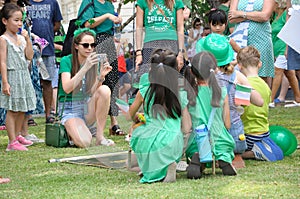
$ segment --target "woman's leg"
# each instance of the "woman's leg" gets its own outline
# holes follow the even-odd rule
[[[300,96],[299,85],[298,80],[296,75],[295,70],[286,70],[285,73],[286,76],[293,91],[294,95],[295,101],[299,103],[300,101]]]
[[[97,89],[90,100],[88,104],[88,113],[85,117],[88,125],[91,125],[95,120],[96,118],[97,128],[96,141],[96,145],[100,145],[102,140],[105,140],[104,134],[104,130],[106,125],[106,120],[107,116],[110,106],[110,98],[111,92],[108,86],[104,85],[101,86],[97,88]]]
[[[282,79],[280,92],[278,98],[280,101],[285,101],[286,96],[288,91],[289,85],[288,79],[287,79],[285,75],[284,74]]]
[[[84,148],[89,147],[91,143],[92,137],[92,136],[88,128],[85,123],[85,121],[80,118],[71,118],[66,121],[64,125],[66,129],[68,134],[73,142],[77,147]]]
[[[282,78],[284,71],[283,69],[275,67],[275,74],[272,84],[272,88],[271,101],[273,102],[277,93],[279,87],[282,81]]]

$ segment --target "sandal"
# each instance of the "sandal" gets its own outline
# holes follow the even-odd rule
[[[107,146],[113,146],[115,144],[113,140],[109,139],[103,139],[100,143],[100,145]]]
[[[37,126],[37,123],[33,120],[35,119],[31,118],[29,119],[28,120],[28,126]]]
[[[187,161],[180,161],[177,163],[176,170],[176,171],[181,172],[182,171],[186,171],[188,166],[190,166],[185,162]]]
[[[121,129],[119,126],[120,125],[116,125],[112,126],[109,130],[109,135],[116,135],[123,136],[127,134],[122,130]]]

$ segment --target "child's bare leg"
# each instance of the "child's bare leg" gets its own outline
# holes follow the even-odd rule
[[[20,135],[22,129],[23,123],[25,119],[25,113],[23,112],[18,112],[15,123],[15,127],[16,131],[15,130],[16,136]]]
[[[176,163],[174,162],[172,163],[168,166],[167,174],[164,180],[162,181],[165,182],[175,182],[176,180]]]
[[[17,114],[17,112],[9,111],[8,109],[6,117],[6,127],[8,135],[9,141],[9,143],[13,142],[16,138],[16,129],[15,122]]]

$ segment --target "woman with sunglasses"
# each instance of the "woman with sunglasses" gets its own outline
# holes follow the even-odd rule
[[[188,50],[188,56],[190,60],[196,53],[196,49],[195,47],[197,42],[201,37],[201,35],[203,31],[203,26],[201,26],[201,22],[200,18],[195,18],[192,25],[193,26],[190,30],[189,32],[189,36],[188,41],[191,47]]]
[[[83,0],[78,13],[81,13],[86,6],[93,1],[93,6],[89,6],[89,7],[84,13],[81,18],[81,25],[86,27],[91,28],[97,33],[96,38],[96,53],[103,53],[107,54],[108,61],[112,67],[112,71],[108,74],[104,83],[106,85],[111,89],[111,100],[109,113],[111,121],[111,125],[109,131],[111,135],[123,135],[126,133],[119,127],[117,119],[118,113],[118,108],[116,104],[116,99],[119,95],[119,87],[118,83],[119,79],[118,68],[118,63],[116,50],[114,42],[114,28],[115,24],[120,24],[122,21],[121,17],[116,16],[112,2],[108,0]]]
[[[113,68],[107,62],[99,66],[98,54],[93,50],[96,46],[95,42],[96,32],[87,28],[75,30],[71,54],[62,58],[59,71],[60,77],[58,90],[59,112],[63,111],[62,119],[61,121],[64,125],[71,140],[76,146],[83,148],[87,147],[91,144],[92,136],[88,126],[92,126],[96,121],[97,126],[96,137],[96,145],[102,145],[109,146],[114,145],[113,141],[104,137],[104,130],[106,123],[106,119],[110,105],[110,98],[111,92],[108,86],[104,85],[105,77]]]

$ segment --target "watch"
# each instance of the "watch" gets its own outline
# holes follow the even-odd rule
[[[185,49],[179,49],[179,52],[184,53],[185,53]]]

